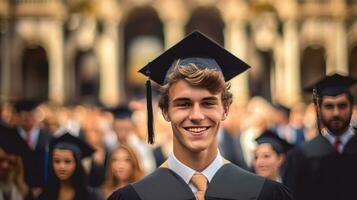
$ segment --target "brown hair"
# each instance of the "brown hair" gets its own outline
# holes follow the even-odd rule
[[[168,110],[169,102],[169,88],[175,83],[180,80],[184,80],[192,86],[196,86],[207,89],[213,94],[217,94],[222,92],[222,101],[224,107],[226,108],[230,106],[232,102],[232,93],[229,91],[230,87],[230,83],[226,83],[222,73],[216,70],[206,68],[204,69],[200,69],[194,64],[183,65],[179,65],[179,60],[177,60],[173,70],[168,77],[165,85],[161,87],[160,92],[161,94],[159,100],[159,107],[164,111]]]
[[[107,165],[107,169],[106,178],[103,185],[102,189],[104,194],[107,198],[111,193],[117,189],[118,189],[119,183],[120,185],[119,180],[116,179],[112,172],[111,166],[113,159],[113,155],[119,151],[120,150],[125,150],[129,155],[132,167],[132,174],[131,174],[129,182],[131,183],[136,181],[142,178],[144,174],[141,168],[137,157],[135,153],[132,148],[126,145],[120,145],[120,146],[114,149],[111,153],[110,159],[108,164]]]
[[[14,164],[10,169],[12,178],[11,176],[12,181],[15,185],[19,191],[22,196],[25,197],[29,191],[27,186],[24,180],[24,168],[22,160],[20,156],[16,155],[8,155],[12,157],[14,161]],[[7,154],[1,147],[0,149],[0,153]]]

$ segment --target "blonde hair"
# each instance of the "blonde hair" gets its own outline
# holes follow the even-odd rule
[[[103,185],[102,190],[105,196],[108,197],[111,193],[117,189],[118,189],[119,183],[120,185],[119,180],[116,179],[112,172],[111,166],[113,159],[113,155],[119,151],[121,150],[125,150],[129,155],[132,167],[132,173],[130,177],[129,182],[130,183],[134,182],[142,178],[144,173],[141,169],[138,159],[135,153],[131,147],[124,145],[120,145],[120,146],[113,150],[111,153],[110,157],[109,162],[107,165],[107,169],[106,178]]]

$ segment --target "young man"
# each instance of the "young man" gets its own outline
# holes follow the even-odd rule
[[[218,150],[217,134],[221,123],[227,116],[232,99],[232,95],[229,91],[229,84],[225,82],[249,68],[249,66],[200,33],[194,32],[170,49],[165,52],[151,63],[141,70],[153,80],[162,85],[159,105],[166,120],[171,123],[173,134],[173,152],[162,166],[142,180],[114,192],[108,199],[112,200],[133,199],[154,200],[213,199],[291,199],[289,191],[283,185],[252,174],[232,164],[221,156]],[[149,142],[152,138],[149,130]]]
[[[318,95],[317,110],[322,126],[321,133],[316,137],[310,141],[292,150],[287,156],[286,171],[282,181],[293,191],[296,200],[322,199],[326,200],[351,199],[355,194],[355,183],[357,179],[357,141],[356,130],[350,126],[353,104],[353,97],[349,91],[349,87],[356,83],[356,79],[350,77],[337,74],[325,77],[307,90],[315,89]]]

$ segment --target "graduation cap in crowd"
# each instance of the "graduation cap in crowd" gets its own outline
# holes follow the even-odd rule
[[[291,111],[289,107],[288,109],[288,107],[281,104],[275,104],[274,107],[277,111],[284,113],[289,116],[289,115]]]
[[[307,92],[311,92],[315,89],[317,93],[320,97],[325,96],[336,96],[340,94],[347,93],[349,93],[349,88],[353,85],[357,83],[357,79],[354,78],[349,76],[344,76],[337,73],[334,74],[328,75],[322,79],[312,85],[305,88],[306,93]]]
[[[109,109],[109,113],[110,112],[113,114],[114,118],[119,119],[125,119],[129,118],[129,120],[132,116],[133,112],[128,106],[124,105],[121,105],[117,107],[112,109]]]
[[[149,78],[146,84],[147,88],[148,123],[148,139],[149,143],[153,143],[153,137],[154,137],[152,121],[153,121],[151,90],[150,80],[152,80],[160,85],[164,85],[167,77],[173,69],[175,63],[179,58],[179,65],[184,65],[190,63],[195,64],[198,68],[203,69],[207,68],[219,71],[223,74],[226,82],[232,79],[232,78],[250,68],[250,66],[232,54],[221,46],[198,31],[194,31],[183,39],[142,68],[138,71]]]
[[[11,154],[18,155],[22,154],[27,151],[28,151],[28,149],[26,145],[22,140],[17,134],[15,129],[10,128],[6,127],[1,127],[0,130],[0,148],[4,150],[6,153]]]
[[[20,112],[24,111],[28,112],[32,111],[36,108],[38,107],[41,102],[39,100],[31,99],[24,99],[20,100],[16,102],[15,103],[14,107],[15,107],[16,112]]]
[[[279,154],[284,153],[284,154],[288,152],[293,146],[293,145],[289,143],[285,140],[279,137],[277,134],[270,130],[266,130],[258,137],[255,140],[259,145],[265,143],[271,144],[274,150],[275,151]]]
[[[86,157],[90,156],[94,153],[94,149],[87,143],[81,139],[78,138],[74,136],[68,132],[65,132],[65,133],[51,142],[50,147],[52,151],[55,149],[62,149],[71,150],[75,154],[78,159],[82,159]]]

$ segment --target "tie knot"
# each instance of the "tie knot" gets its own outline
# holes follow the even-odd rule
[[[205,176],[201,173],[196,173],[192,176],[191,180],[192,184],[196,187],[198,191],[202,191],[204,193],[206,191],[207,187],[207,180]]]

